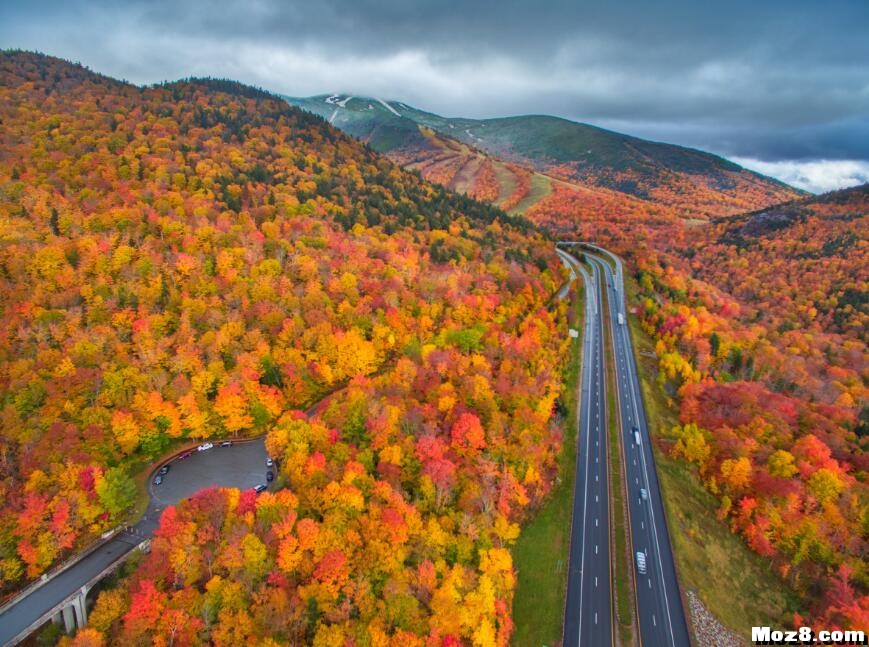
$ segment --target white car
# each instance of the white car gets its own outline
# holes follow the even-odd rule
[[[208,442],[201,445],[196,449],[201,452],[211,449],[214,445],[210,442]]]
[[[646,574],[646,558],[645,553],[637,551],[636,555],[637,569],[639,573],[643,575]]]
[[[646,489],[642,488],[640,490],[640,495],[642,500],[647,500],[648,498],[648,493]]]
[[[268,467],[272,467],[274,463],[272,458],[270,457],[268,457],[266,461],[267,468]]]

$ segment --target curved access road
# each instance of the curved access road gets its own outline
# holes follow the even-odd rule
[[[626,322],[622,265],[619,258],[607,252],[616,262],[616,272],[607,260],[586,251],[585,256],[605,277],[608,305],[607,325],[612,336],[622,445],[624,449],[624,465],[629,507],[630,540],[632,547],[637,615],[639,620],[641,644],[649,646],[687,647],[691,644],[658,480],[630,334],[626,323],[619,323],[619,314]],[[641,573],[636,560],[636,552],[644,553],[646,564],[645,573]]]
[[[248,489],[266,482],[266,453],[263,437],[252,441],[235,443],[230,447],[216,447],[207,451],[197,452],[182,460],[177,459],[169,461],[170,469],[161,485],[153,485],[153,476],[149,477],[149,491],[150,499],[147,512],[137,524],[118,533],[112,539],[45,583],[13,601],[0,612],[0,645],[14,644],[49,619],[53,610],[126,554],[152,535],[158,524],[160,512],[168,505],[174,504],[204,488],[216,486]]]
[[[583,335],[576,464],[563,642],[564,647],[607,647],[613,644],[613,617],[610,546],[610,495],[607,445],[606,390],[603,345],[604,315],[601,298],[600,273],[594,264],[589,271],[572,256],[557,249],[558,254],[571,269],[571,276],[582,275],[585,285],[585,318]]]

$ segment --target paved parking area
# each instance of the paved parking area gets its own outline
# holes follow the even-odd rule
[[[173,460],[168,463],[171,467],[162,484],[154,485],[152,476],[148,486],[151,499],[150,508],[158,510],[190,496],[201,489],[214,486],[247,489],[266,483],[266,461],[267,455],[262,438],[254,441],[235,444],[230,447],[222,447],[216,444],[214,448],[201,452],[194,451],[193,455],[183,460]]]

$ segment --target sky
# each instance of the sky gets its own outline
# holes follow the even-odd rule
[[[815,193],[869,181],[869,0],[733,0],[712,3],[695,0],[490,0],[256,0],[215,2],[174,0],[80,1],[0,0],[0,47],[36,50],[78,62],[96,71],[140,85],[198,75],[231,78],[283,94],[301,96],[337,92],[396,100],[447,116],[490,117],[529,113],[552,114],[652,139],[702,148]]]

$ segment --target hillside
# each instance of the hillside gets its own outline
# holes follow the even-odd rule
[[[865,386],[869,356],[866,348],[869,196],[865,185],[728,218],[686,230],[682,238],[648,247],[623,248],[635,270],[637,296],[632,306],[655,343],[656,377],[680,423],[662,432],[661,447],[691,468],[718,504],[717,516],[772,565],[784,585],[796,593],[815,626],[865,627],[869,621],[869,578],[866,525],[869,514],[869,389]]]
[[[869,342],[869,269],[866,262],[869,251],[869,184],[774,207],[717,222],[699,232],[688,248],[696,275],[728,292],[750,308],[743,314],[783,333],[788,330],[805,329],[834,333]]]
[[[648,141],[584,124],[550,116],[530,115],[492,119],[445,118],[401,103],[341,95],[286,99],[291,103],[327,118],[331,123],[405,165],[419,168],[425,176],[431,166],[438,181],[468,192],[476,188],[466,177],[487,160],[494,168],[489,178],[480,178],[479,184],[495,183],[500,201],[512,193],[510,184],[517,185],[517,173],[509,168],[513,165],[585,188],[602,188],[672,208],[683,218],[701,218],[729,215],[800,197],[805,194],[780,182],[745,169],[718,156],[689,148]],[[431,132],[437,133],[441,141],[432,141]]]
[[[561,432],[550,418],[560,385],[563,310],[546,304],[563,277],[548,241],[522,220],[424,182],[310,114],[256,89],[225,81],[192,80],[145,88],[122,83],[60,60],[36,54],[0,53],[0,576],[5,591],[21,584],[128,517],[141,467],[185,440],[266,435],[267,449],[281,462],[274,494],[210,491],[164,514],[151,556],[115,589],[102,592],[80,640],[105,638],[115,644],[186,642],[245,644],[281,637],[291,643],[509,644],[514,576],[509,546],[555,479]],[[328,394],[328,406],[308,420],[300,411]]]

